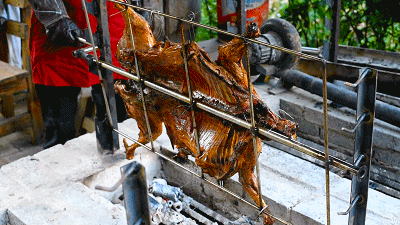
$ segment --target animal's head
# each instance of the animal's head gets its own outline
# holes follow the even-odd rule
[[[281,133],[290,138],[296,140],[297,136],[296,133],[298,128],[298,124],[297,123],[287,119],[281,118],[274,113],[265,103],[261,101],[257,101],[254,105],[255,115],[256,121],[263,127],[267,129],[271,129],[280,133]]]

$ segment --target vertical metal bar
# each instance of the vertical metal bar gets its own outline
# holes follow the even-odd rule
[[[135,42],[133,37],[131,21],[130,17],[128,15],[128,20],[130,32],[131,39],[133,51],[134,53],[135,66],[137,75],[138,76],[140,93],[146,122],[147,130],[149,137],[152,151],[153,150],[154,152],[154,145],[152,133],[149,120],[148,113],[145,101],[145,97],[143,89],[144,86],[139,69],[135,47]],[[128,9],[127,5],[126,8]]]
[[[240,34],[244,34],[246,31],[246,0],[237,0],[236,3],[237,3],[236,7],[237,17],[237,21],[238,33]]]
[[[180,23],[181,33],[182,42],[183,54],[185,71],[188,89],[188,93],[190,102],[190,109],[192,117],[193,130],[195,138],[197,150],[197,156],[199,157],[201,154],[201,152],[199,140],[197,129],[196,119],[195,115],[194,106],[193,96],[191,84],[191,80],[190,80],[188,64],[187,57],[187,51],[184,34],[183,24],[182,22]]]
[[[246,63],[246,69],[248,84],[250,109],[251,117],[251,131],[253,135],[252,140],[253,142],[254,154],[256,162],[256,172],[257,176],[258,188],[259,200],[260,204],[259,206],[261,211],[263,209],[262,202],[262,197],[261,184],[260,173],[258,157],[257,141],[256,132],[256,128],[254,112],[253,99],[253,92],[252,94],[253,87],[251,81],[250,69],[249,50],[249,46],[247,43],[246,50],[246,57],[245,55]]]
[[[103,90],[106,92],[106,96],[104,96],[106,107],[109,112],[110,124],[111,128],[107,139],[112,140],[109,147],[113,148],[107,150],[112,150],[113,154],[119,147],[119,142],[118,133],[112,132],[113,128],[118,129],[117,114],[115,95],[114,84],[114,78],[112,72],[103,68],[100,68],[104,80],[102,83],[104,86]],[[100,60],[103,60],[108,63],[112,64],[112,54],[111,50],[110,37],[108,17],[107,4],[107,0],[100,0],[99,5],[100,11],[98,20],[97,31],[101,36],[99,39],[100,43]]]
[[[328,128],[328,121],[327,100],[327,80],[326,65],[326,61],[324,61],[323,67],[324,71],[323,80],[323,104],[324,124],[324,137],[325,157],[325,168],[326,188],[326,200],[327,220],[327,225],[330,225],[330,187],[329,189],[330,184],[329,167],[330,163],[329,156],[329,149]]]
[[[331,6],[332,10],[331,32],[330,44],[329,53],[329,61],[333,62],[337,62],[338,52],[338,46],[340,30],[340,18],[341,0],[333,0],[333,5]]]
[[[350,202],[354,202],[358,195],[361,197],[361,201],[356,201],[358,202],[350,211],[348,225],[364,225],[365,223],[367,203],[369,183],[371,159],[372,153],[373,129],[375,113],[376,90],[378,70],[366,69],[363,74],[367,73],[367,75],[359,85],[358,88],[357,117],[357,121],[365,113],[369,113],[369,120],[366,120],[356,129],[354,162],[356,162],[358,158],[364,155],[364,160],[359,161],[359,172],[357,176],[353,176],[352,180],[351,195]]]
[[[105,126],[101,125],[101,121],[96,120],[96,136],[97,140],[103,137],[99,136],[100,132],[107,134],[107,146],[98,144],[98,149],[102,154],[106,150],[111,150],[113,154],[119,147],[119,143],[118,134],[111,131],[114,129],[118,129],[117,124],[116,104],[115,99],[115,95],[113,85],[113,76],[111,71],[105,69],[98,66],[98,72],[102,86],[102,90],[106,108],[107,118],[108,119],[110,128],[106,128]],[[99,0],[100,10],[101,11],[98,20],[100,21],[97,28],[102,37],[100,41],[101,59],[106,62],[112,64],[111,53],[108,24],[107,1],[105,0]],[[93,50],[94,57],[97,63],[99,60],[97,54],[96,48],[89,18],[85,0],[82,0],[82,5],[84,9],[87,24]],[[98,132],[97,131],[99,129],[103,129]],[[102,130],[104,129],[108,129],[108,131]],[[104,140],[97,143],[103,142],[104,144]],[[102,76],[105,75],[106,77]]]
[[[122,167],[121,168],[121,177],[127,177],[122,183],[123,192],[126,212],[127,220],[127,225],[150,225],[150,219],[149,200],[147,188],[146,174],[145,169],[142,165],[135,161]]]

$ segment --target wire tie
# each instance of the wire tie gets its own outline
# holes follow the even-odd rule
[[[259,133],[259,128],[257,127],[253,127],[250,129],[250,133],[251,132],[253,136],[257,136]]]
[[[258,221],[261,215],[264,211],[266,209],[268,209],[268,206],[266,206],[262,208],[257,217],[257,219]]]

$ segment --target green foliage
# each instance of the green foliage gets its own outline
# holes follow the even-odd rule
[[[340,30],[339,44],[353,46],[390,51],[400,51],[400,12],[400,1],[378,0],[352,0],[348,1],[342,0],[341,5]],[[329,40],[330,36],[330,32],[325,26],[325,20],[331,19],[332,11],[325,2],[325,0],[291,0],[287,3],[281,0],[271,1],[269,13],[270,18],[276,17],[286,19],[296,27],[300,34],[303,45],[309,47],[318,47],[322,46],[324,40]],[[216,0],[201,0],[201,23],[211,26],[217,27],[217,21]],[[197,31],[196,41],[206,40],[212,38],[217,37],[217,32],[206,29],[200,27]]]
[[[340,19],[340,31],[339,44],[344,45],[355,46],[374,49],[390,51],[400,51],[399,41],[400,33],[400,23],[399,16],[393,13],[393,8],[400,8],[400,3],[396,1],[370,0],[353,0],[349,1],[341,1],[342,5]],[[275,12],[285,19],[292,23],[299,30],[303,45],[310,47],[318,47],[322,45],[324,40],[329,40],[330,31],[325,28],[325,20],[330,19],[332,11],[327,5],[324,0],[313,0],[309,1],[301,0],[289,0],[289,4],[284,5],[279,12]]]
[[[217,12],[216,8],[217,2],[216,0],[202,0],[201,3],[201,23],[207,25],[214,27],[217,27]],[[213,31],[203,28],[199,27],[197,30],[196,39],[197,42],[217,37],[217,32]]]
[[[312,0],[308,1],[304,0],[291,0],[286,6],[281,9],[280,13],[282,18],[287,20],[293,24],[297,29],[301,37],[303,45],[310,47],[317,47],[322,45],[324,40],[329,40],[330,32],[325,26],[325,17],[330,17],[331,12],[329,11],[329,7],[325,4],[321,4],[321,0]]]

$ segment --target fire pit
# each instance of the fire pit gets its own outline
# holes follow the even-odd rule
[[[262,219],[258,219],[258,213],[250,207],[242,203],[223,191],[219,190],[203,180],[179,168],[174,164],[168,161],[158,157],[152,153],[139,151],[139,155],[133,159],[138,160],[145,166],[149,195],[149,205],[152,224],[163,224],[167,225],[178,224],[250,224],[262,223]],[[130,164],[123,166],[114,166],[88,178],[82,181],[85,185],[91,188],[101,185],[113,185],[121,176],[120,167],[123,172]],[[124,195],[122,186],[113,191],[95,190],[101,195],[120,207],[124,207]],[[245,196],[245,192],[241,187],[240,183],[234,180],[228,180],[223,186],[235,189]],[[193,161],[189,160],[183,163],[185,167],[200,174],[202,173]],[[160,147],[158,151],[167,156],[173,156],[175,153],[164,148]],[[205,179],[212,180],[208,175],[205,175]],[[137,204],[131,202],[127,205]],[[128,214],[133,209],[128,209]],[[135,201],[132,197],[129,201]],[[101,189],[106,189],[103,187],[97,187]],[[126,192],[132,192],[131,189]]]

